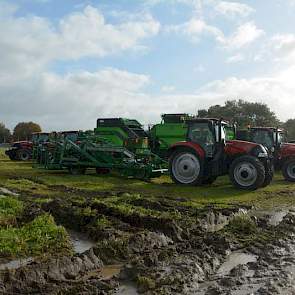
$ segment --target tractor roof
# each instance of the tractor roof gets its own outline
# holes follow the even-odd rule
[[[75,130],[71,131],[62,131],[59,133],[64,134],[69,134],[74,133],[75,134],[79,132],[77,131],[73,131]]]
[[[192,118],[187,121],[189,122],[204,123],[206,123],[211,122],[216,123],[221,121],[223,125],[228,125],[229,123],[221,119],[215,118]]]
[[[49,132],[35,132],[33,133],[31,134],[33,135],[49,135]]]
[[[284,130],[276,127],[251,127],[251,130],[260,130],[273,131],[284,132]]]

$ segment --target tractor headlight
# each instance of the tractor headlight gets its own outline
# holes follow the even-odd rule
[[[269,156],[267,149],[262,145],[259,145],[255,147],[252,152],[252,155],[259,158],[268,158]]]

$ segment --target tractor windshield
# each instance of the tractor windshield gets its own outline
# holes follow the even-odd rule
[[[285,134],[282,132],[278,132],[277,139],[278,140],[277,144],[279,145],[287,142],[287,140]],[[276,142],[276,137],[275,139]],[[276,132],[275,135],[276,136]]]
[[[274,140],[272,134],[273,133],[268,130],[263,130],[257,129],[259,130],[254,130],[252,134],[252,140],[253,142],[261,144],[267,147],[267,148],[271,150],[274,146]]]
[[[203,122],[196,122],[191,125],[188,131],[188,139],[193,142],[200,144],[205,151],[207,156],[209,157],[213,155],[214,148],[215,142],[215,136],[210,128],[208,123],[207,122],[201,123]]]

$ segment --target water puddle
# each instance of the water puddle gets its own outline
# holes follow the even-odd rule
[[[34,261],[32,257],[30,257],[26,258],[13,260],[5,263],[0,264],[0,271],[3,270],[7,270],[5,269],[12,270],[17,269],[21,267],[25,266]]]
[[[11,196],[18,196],[19,194],[13,192],[3,187],[0,187],[0,194]]]
[[[117,265],[107,265],[102,268],[100,273],[100,277],[104,280],[109,280],[115,276],[119,275],[120,272],[123,266],[124,265],[121,264]]]
[[[233,269],[240,265],[245,265],[250,262],[255,262],[257,261],[257,257],[255,255],[243,253],[244,252],[240,252],[236,251],[238,252],[234,252],[229,255],[226,260],[220,267],[217,272],[217,276],[225,276],[229,274]]]
[[[78,254],[81,254],[95,246],[95,242],[89,239],[85,234],[71,230],[67,230],[72,242],[73,246],[74,252]]]
[[[202,222],[202,226],[206,231],[210,232],[214,232],[218,231],[222,229],[227,225],[229,224],[229,217],[221,214],[215,214],[214,212],[210,212],[207,216]]]
[[[120,283],[120,287],[113,293],[116,295],[136,295],[140,294],[138,292],[135,284],[130,282],[122,282],[124,283]]]
[[[268,224],[272,226],[276,226],[280,224],[283,221],[284,217],[291,211],[286,209],[287,210],[274,210],[270,211],[260,210],[255,210],[251,212],[250,213],[251,216],[255,216],[259,218],[266,218]]]

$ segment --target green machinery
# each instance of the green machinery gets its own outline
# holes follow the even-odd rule
[[[68,136],[62,136],[58,135],[49,137],[48,142],[43,146],[44,152],[44,156],[42,162],[38,162],[39,166],[49,169],[67,169],[73,174],[84,174],[87,168],[95,168],[97,173],[107,173],[111,170],[117,171],[122,175],[135,177],[145,179],[158,176],[165,171],[166,163],[158,156],[150,151],[147,134],[142,127],[136,120],[117,118],[97,119],[97,126],[94,131],[78,132],[75,139]]]
[[[168,171],[168,150],[174,143],[186,140],[187,132],[187,126],[186,121],[195,117],[183,113],[179,114],[163,114],[161,123],[155,125],[146,132],[137,120],[118,118],[98,118],[96,127],[93,131],[79,132],[75,131],[53,132],[47,135],[47,140],[40,143],[36,140],[34,156],[35,166],[50,169],[67,169],[73,174],[84,174],[87,168],[95,168],[98,174],[105,174],[112,170],[118,171],[121,175],[134,177],[145,179],[158,176]]]

